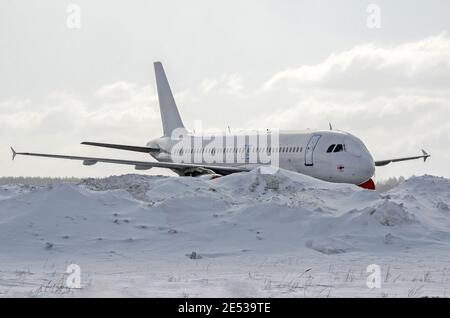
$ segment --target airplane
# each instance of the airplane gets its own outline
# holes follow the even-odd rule
[[[269,144],[262,146],[247,138],[243,145],[238,146],[228,141],[238,139],[238,134],[230,134],[226,136],[222,147],[212,146],[203,137],[187,131],[183,123],[161,62],[155,62],[154,66],[157,88],[163,131],[163,136],[150,141],[144,146],[138,146],[93,142],[81,142],[85,145],[146,153],[157,161],[139,161],[91,157],[23,152],[16,152],[12,146],[12,161],[18,155],[65,159],[82,161],[84,165],[93,165],[100,162],[134,166],[138,170],[147,170],[154,167],[170,169],[180,176],[205,177],[211,179],[231,174],[250,171],[256,167],[271,164],[260,159],[262,153],[278,155],[278,166],[282,168],[329,182],[354,184],[366,189],[375,190],[375,184],[372,178],[376,167],[385,166],[391,163],[424,158],[424,163],[430,155],[422,149],[422,155],[375,161],[363,142],[357,137],[347,132],[332,129],[330,123],[330,130],[278,131],[278,143],[275,148]],[[189,136],[195,142],[190,146],[173,151],[180,142],[180,136],[174,138],[173,131],[179,131],[182,140],[184,136]],[[200,162],[181,162],[174,160],[174,155],[183,153],[193,157],[200,154]],[[217,158],[231,155],[235,160],[229,163],[218,160],[210,162],[202,156],[215,154]],[[250,154],[256,154],[256,161],[250,163],[248,159]]]

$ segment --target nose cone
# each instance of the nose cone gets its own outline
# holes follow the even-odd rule
[[[346,144],[348,144],[347,150],[350,157],[349,161],[353,165],[354,169],[352,173],[352,183],[359,185],[364,183],[373,177],[375,170],[375,164],[372,156],[367,148],[362,141],[358,138],[352,135],[347,136]]]
[[[362,183],[370,179],[374,174],[375,170],[375,166],[374,161],[372,157],[368,152],[367,154],[365,154],[360,162],[360,168],[359,166],[360,175],[362,180],[361,183]]]

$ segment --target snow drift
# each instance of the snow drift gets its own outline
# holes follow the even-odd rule
[[[268,257],[285,253],[291,255],[351,255],[355,253],[394,253],[426,248],[450,251],[450,183],[448,179],[431,176],[413,177],[388,192],[381,194],[345,184],[332,184],[281,169],[273,174],[264,174],[265,170],[257,169],[251,172],[235,174],[212,180],[198,178],[150,176],[132,174],[101,179],[87,179],[78,184],[54,184],[46,186],[9,185],[0,187],[0,258],[4,263],[15,264],[58,259],[66,261],[83,259],[94,263],[111,260],[118,256],[138,261],[168,257],[204,260],[225,259],[247,255],[258,257]]]
[[[170,252],[200,250],[205,253],[214,252],[218,246],[228,251],[255,249],[268,253],[283,250],[293,251],[307,247],[323,253],[339,253],[357,250],[368,250],[390,248],[413,248],[418,245],[450,243],[450,212],[448,205],[450,194],[450,183],[448,179],[426,176],[412,178],[383,195],[346,184],[332,184],[280,169],[276,174],[263,174],[259,168],[249,173],[240,173],[212,180],[183,177],[144,176],[134,174],[97,179],[87,179],[78,184],[58,184],[46,186],[1,186],[0,194],[0,252],[3,257],[11,257],[20,252],[20,257],[26,257],[30,249],[49,248],[63,252],[68,248],[98,249],[110,245],[128,252],[134,248]],[[12,239],[19,244],[9,244]]]

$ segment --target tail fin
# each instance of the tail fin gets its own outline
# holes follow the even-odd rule
[[[180,116],[173,96],[161,62],[155,62],[154,65],[157,87],[160,109],[161,116],[164,136],[171,136],[173,130],[181,127],[184,131],[184,126]]]

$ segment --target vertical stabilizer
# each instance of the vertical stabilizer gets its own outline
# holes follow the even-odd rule
[[[173,130],[181,127],[184,131],[184,126],[178,111],[174,98],[161,62],[155,62],[154,65],[157,87],[160,109],[161,116],[163,128],[164,136],[171,136]]]

